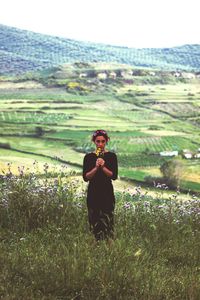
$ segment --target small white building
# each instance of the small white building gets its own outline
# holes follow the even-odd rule
[[[116,73],[112,71],[112,72],[109,73],[109,78],[114,79],[116,79],[117,75]]]
[[[173,76],[179,78],[177,77],[181,77],[181,73],[177,71],[173,73]]]
[[[178,156],[178,151],[162,151],[164,152],[160,152],[160,156],[167,157],[168,157]]]
[[[183,154],[184,158],[189,159],[193,158],[192,157],[192,154],[190,153],[185,153]]]
[[[189,73],[183,72],[182,75],[183,78],[188,79],[195,79],[195,77],[196,77],[194,73],[191,73],[187,72]]]
[[[122,70],[121,75],[124,79],[131,79],[133,75],[133,71],[129,70],[125,70],[127,71],[123,71]]]
[[[80,73],[79,76],[79,78],[86,78],[87,77],[87,73]]]
[[[104,72],[100,72],[102,73],[98,73],[97,76],[98,79],[103,80],[107,79],[107,74]]]

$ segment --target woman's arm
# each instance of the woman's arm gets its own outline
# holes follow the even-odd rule
[[[93,169],[86,173],[86,175],[85,175],[88,180],[91,180],[94,176],[96,173],[98,169],[98,168],[96,165]]]
[[[118,168],[117,157],[114,153],[112,156],[111,165],[110,164],[109,168],[111,167],[111,170],[107,168],[105,165],[105,161],[101,158],[98,159],[99,163],[100,166],[103,172],[110,178],[114,180],[117,179],[118,173]]]
[[[112,177],[113,176],[113,172],[109,170],[106,166],[104,166],[101,168],[104,173],[109,177]]]
[[[98,163],[100,166],[102,170],[106,175],[106,176],[111,177],[113,176],[113,172],[106,167],[105,165],[105,161],[101,158],[100,158],[96,161],[98,161]]]
[[[85,177],[89,180],[91,180],[94,176],[99,168],[101,167],[99,160],[98,158],[96,161],[96,163],[95,167],[86,173]]]

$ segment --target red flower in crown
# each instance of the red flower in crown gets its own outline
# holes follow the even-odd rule
[[[93,133],[92,137],[92,141],[94,142],[96,137],[99,136],[103,135],[105,138],[107,142],[110,138],[108,136],[107,132],[104,130],[97,130]]]

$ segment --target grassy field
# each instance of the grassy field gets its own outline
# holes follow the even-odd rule
[[[200,158],[186,159],[182,158],[184,148],[196,155],[200,148],[199,122],[200,114],[200,90],[196,81],[183,83],[174,79],[167,84],[156,83],[152,86],[152,78],[137,78],[136,83],[120,79],[115,82],[85,79],[79,80],[81,84],[91,87],[90,91],[66,90],[66,84],[59,87],[57,79],[43,86],[42,82],[14,79],[0,82],[0,252],[0,299],[58,300],[131,299],[146,300],[198,300],[200,295],[199,256],[200,240],[199,229]],[[92,132],[100,127],[107,130],[111,139],[107,148],[117,153],[119,165],[119,179],[113,182],[116,197],[115,218],[115,239],[96,243],[89,230],[86,203],[86,193],[87,185],[82,178],[82,164],[84,155],[94,149],[91,139]],[[175,190],[171,190],[164,182],[160,169],[164,163],[174,159],[158,154],[162,151],[178,151],[183,168],[179,174],[180,184]],[[66,78],[66,82],[72,79]]]
[[[0,299],[49,299],[67,300],[78,299],[90,300],[97,299],[122,299],[176,300],[198,300],[200,291],[199,261],[200,234],[199,221],[199,200],[195,197],[191,197],[187,200],[177,198],[178,194],[167,195],[165,190],[158,191],[157,195],[152,196],[138,188],[133,191],[128,190],[116,193],[115,225],[115,239],[96,243],[88,228],[85,192],[77,182],[76,177],[72,178],[67,169],[52,178],[52,173],[46,169],[43,177],[38,177],[36,173],[28,174],[22,170],[18,178],[11,173],[1,178],[0,185],[0,260],[1,264],[0,281]]]
[[[198,80],[182,82],[173,78],[173,84],[146,83],[147,76],[135,77],[133,81],[127,81],[123,79],[105,81],[94,79],[67,78],[62,82],[76,82],[74,90],[67,91],[64,83],[59,87],[54,86],[60,81],[51,75],[51,79],[45,79],[48,84],[51,80],[51,84],[44,85],[40,82],[32,80],[1,80],[0,85],[0,144],[1,148],[0,163],[0,171],[5,170],[8,162],[12,162],[15,169],[20,165],[26,165],[30,167],[34,160],[38,160],[40,164],[47,162],[51,164],[59,164],[64,163],[81,172],[82,161],[85,153],[92,150],[91,133],[98,128],[106,128],[111,138],[108,148],[118,154],[120,179],[124,178],[144,182],[146,177],[150,175],[161,177],[160,167],[167,158],[159,156],[159,152],[177,150],[180,154],[185,149],[197,154],[200,147],[199,125],[200,111],[200,92]],[[190,161],[184,160],[185,169],[181,178],[185,189],[191,190],[191,185],[195,186],[194,191],[200,191],[199,176],[200,165],[198,159]],[[77,86],[87,86],[86,90],[77,90]],[[102,71],[98,65],[98,70]]]

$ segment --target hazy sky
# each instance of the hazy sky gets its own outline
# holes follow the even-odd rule
[[[6,25],[12,26],[33,31],[80,40],[133,47],[168,47],[194,43],[200,44],[200,23],[199,18],[200,4],[199,0],[0,0],[0,23]]]

